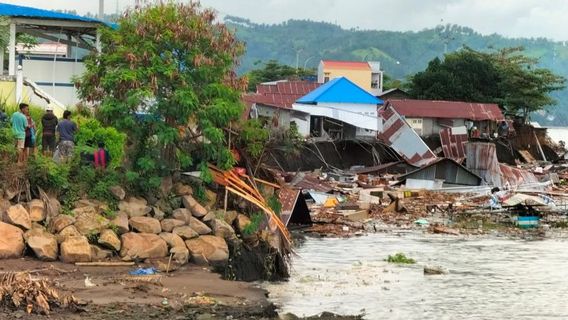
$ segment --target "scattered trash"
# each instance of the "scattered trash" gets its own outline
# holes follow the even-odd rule
[[[417,219],[419,220],[415,220],[414,222],[416,225],[425,226],[429,225],[429,224],[428,220],[424,219]]]
[[[131,275],[153,275],[157,273],[158,272],[154,267],[150,267],[148,268],[140,268],[133,270],[128,273]]]
[[[90,288],[98,286],[94,283],[92,281],[87,275],[84,281],[85,285],[85,287]]]

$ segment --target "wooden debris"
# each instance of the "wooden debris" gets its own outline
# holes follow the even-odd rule
[[[131,266],[135,264],[134,262],[115,261],[117,262],[76,262],[75,265],[78,266],[96,266],[107,267],[126,266]]]

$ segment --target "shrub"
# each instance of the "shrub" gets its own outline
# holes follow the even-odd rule
[[[124,147],[126,139],[126,135],[118,131],[112,127],[103,127],[99,121],[93,118],[88,118],[81,116],[76,116],[74,119],[77,123],[79,127],[76,137],[77,152],[93,153],[96,149],[99,142],[104,142],[106,148],[109,152],[111,159],[109,166],[109,168],[116,168],[122,163],[124,156]]]
[[[40,187],[45,190],[53,191],[59,194],[65,189],[69,187],[69,178],[70,166],[67,164],[57,164],[50,158],[39,154],[34,157],[29,157],[27,172],[31,185]]]
[[[251,235],[257,232],[259,229],[261,225],[264,220],[265,216],[263,213],[257,213],[252,215],[250,219],[251,223],[244,227],[243,232],[244,235]]]
[[[416,262],[414,259],[406,257],[405,254],[401,253],[397,253],[394,255],[389,255],[386,261],[390,263],[403,264],[415,264]]]

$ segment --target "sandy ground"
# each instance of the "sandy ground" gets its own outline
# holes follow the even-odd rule
[[[31,259],[16,259],[0,261],[0,273],[16,271],[31,271],[36,277],[47,277],[55,281],[62,292],[72,294],[86,304],[82,312],[56,311],[49,316],[28,315],[21,311],[14,311],[3,309],[0,319],[133,319],[141,320],[152,319],[232,319],[270,318],[275,316],[273,306],[266,300],[266,292],[250,283],[222,280],[219,275],[201,267],[189,264],[170,274],[162,274],[158,278],[154,277],[151,281],[144,281],[129,275],[128,272],[137,267],[83,267],[57,262],[42,262]],[[87,276],[97,286],[88,288],[84,283]]]

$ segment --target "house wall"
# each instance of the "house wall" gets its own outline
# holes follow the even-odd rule
[[[334,103],[319,103],[318,106],[320,106],[332,108],[349,111],[355,113],[366,115],[370,118],[376,118],[378,131],[381,131],[382,131],[382,119],[378,115],[378,109],[377,105],[369,104],[356,104]],[[358,127],[357,126],[355,134],[358,137],[376,137],[377,131]],[[345,122],[342,117],[338,117],[334,119],[340,120]]]
[[[271,119],[278,118],[278,128],[289,128],[290,124],[291,116],[291,110],[276,108],[270,106],[258,105],[257,103],[257,109],[259,117],[266,117]]]
[[[428,118],[413,118],[409,117],[405,119],[410,126],[421,136],[425,137],[433,135],[438,135],[440,130],[447,127],[452,127],[465,126],[465,119],[450,119]],[[422,124],[414,122],[418,120],[422,120]]]
[[[299,134],[303,136],[308,136],[310,132],[310,115],[308,114],[296,112],[292,111],[290,114],[290,122],[294,122],[296,125]]]
[[[326,76],[329,72],[329,80],[340,77],[345,77],[370,93],[372,91],[371,84],[371,70],[353,70],[347,69],[325,68],[320,62],[320,67],[318,67],[318,82],[323,84]]]

